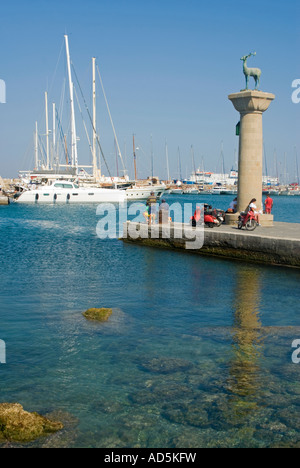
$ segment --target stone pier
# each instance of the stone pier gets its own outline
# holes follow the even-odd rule
[[[122,241],[139,246],[170,249],[176,251],[243,261],[261,263],[269,265],[286,266],[300,268],[300,225],[295,223],[284,223],[274,222],[273,227],[259,227],[253,231],[240,230],[234,226],[223,225],[215,229],[203,228],[192,228],[191,226],[178,223],[171,223],[170,227],[166,225],[153,225],[149,226],[144,223],[128,222],[124,224]],[[198,229],[203,231],[203,245],[199,247],[196,242],[193,249],[193,235],[195,239]],[[164,236],[164,228],[169,228],[169,237]]]
[[[228,96],[229,99],[240,114],[239,158],[238,175],[238,204],[237,208],[238,212],[245,210],[251,199],[256,198],[256,203],[258,210],[263,210],[262,199],[263,150],[263,134],[262,115],[268,108],[270,104],[275,98],[274,94],[258,91],[246,90]],[[273,226],[273,215],[264,215],[260,217],[262,226]],[[235,215],[226,215],[226,224],[235,224],[239,215]]]
[[[0,205],[9,205],[10,201],[8,197],[0,195]]]

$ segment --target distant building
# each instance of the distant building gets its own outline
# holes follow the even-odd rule
[[[0,79],[0,102],[1,104],[5,104],[6,102],[6,86],[5,81]]]
[[[192,173],[191,177],[190,177],[189,181],[183,181],[189,183],[194,183],[202,185],[214,185],[219,184],[231,186],[237,185],[238,176],[238,172],[232,169],[229,174],[223,174],[203,171],[199,169],[195,172],[197,173]]]
[[[210,185],[214,186],[215,185],[236,186],[238,182],[238,171],[233,169],[227,174],[216,173],[212,172],[207,172],[199,169],[192,174],[189,180],[184,180],[183,183],[188,184]],[[274,186],[279,185],[279,179],[277,178],[267,176],[263,176],[262,181],[263,185]]]

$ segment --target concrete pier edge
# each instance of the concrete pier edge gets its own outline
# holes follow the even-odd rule
[[[274,223],[274,227],[262,228],[258,228],[252,232],[237,229],[236,227],[223,225],[219,228],[209,229],[204,227],[204,244],[201,248],[193,249],[187,248],[187,240],[183,235],[182,237],[174,236],[174,229],[180,229],[179,225],[171,224],[171,230],[169,238],[162,237],[163,225],[148,226],[142,223],[136,223],[126,222],[123,227],[124,231],[122,241],[143,246],[176,250],[227,259],[258,263],[263,264],[289,267],[300,268],[300,224],[292,223]],[[187,233],[195,232],[192,227],[184,225]],[[129,235],[129,227],[137,233],[134,238]],[[142,235],[137,235],[140,230]]]
[[[0,205],[8,205],[10,204],[10,200],[7,196],[1,195],[0,196]]]

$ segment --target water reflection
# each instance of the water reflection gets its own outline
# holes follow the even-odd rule
[[[262,325],[260,320],[261,284],[260,271],[253,268],[241,268],[238,273],[236,283],[233,307],[234,313],[234,318],[232,332],[232,352],[233,356],[229,364],[229,376],[227,382],[227,388],[230,394],[229,401],[231,415],[236,421],[245,422],[243,419],[258,409],[258,398],[261,391],[261,372],[260,363],[262,352],[263,341],[261,331]]]

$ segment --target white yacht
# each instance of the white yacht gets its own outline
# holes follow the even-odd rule
[[[126,191],[122,190],[105,188],[100,188],[80,187],[76,184],[72,182],[61,180],[56,180],[52,185],[39,187],[34,189],[23,192],[16,200],[17,203],[38,203],[42,204],[65,203],[121,203],[125,201],[126,197]]]
[[[152,186],[151,185],[143,186],[133,186],[125,190],[127,201],[134,200],[147,200],[147,198],[151,195],[152,191],[155,195],[159,200],[165,192],[166,190],[166,186],[164,185],[156,185]]]

